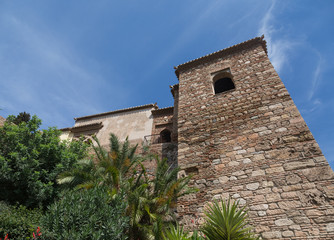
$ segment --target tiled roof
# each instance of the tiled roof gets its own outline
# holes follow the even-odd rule
[[[67,128],[63,128],[58,130],[64,131],[79,132],[83,131],[99,129],[103,127],[102,122],[98,122],[98,123],[87,124],[73,127]]]
[[[264,35],[260,36],[262,37],[257,37],[238,44],[232,46],[215,52],[209,54],[193,60],[186,62],[175,67],[174,66],[175,72],[178,78],[179,76],[180,71],[185,70],[196,65],[204,63],[216,58],[222,57],[222,56],[233,53],[233,52],[246,49],[256,44],[258,44],[262,45],[266,53],[267,53],[267,49],[266,42],[264,39]]]
[[[152,110],[152,114],[154,115],[163,114],[169,113],[173,113],[173,111],[174,107],[172,106],[163,108]]]
[[[106,115],[118,113],[130,111],[143,109],[148,108],[158,108],[156,103],[154,104],[149,104],[133,107],[122,109],[107,112],[91,115],[75,118],[74,119],[75,121],[89,118],[104,116]]]

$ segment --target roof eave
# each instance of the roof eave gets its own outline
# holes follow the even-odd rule
[[[74,118],[75,121],[80,120],[87,119],[95,117],[99,117],[108,115],[113,114],[125,112],[129,112],[131,111],[144,109],[149,108],[153,108],[157,109],[158,107],[156,103],[152,104],[149,104],[133,107],[122,109],[112,111],[96,114],[80,117]]]
[[[261,45],[266,53],[268,55],[266,42],[264,39],[264,35],[260,36],[262,37],[256,37],[252,39],[246,41],[232,46],[215,52],[209,54],[193,60],[186,62],[175,67],[174,66],[176,76],[179,78],[179,76],[180,72],[188,69],[192,67],[212,60],[221,57],[231,54],[235,52],[243,50],[255,45]]]

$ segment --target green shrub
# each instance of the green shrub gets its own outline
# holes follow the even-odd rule
[[[42,219],[42,229],[44,238],[49,240],[58,239],[67,239],[76,240],[91,239],[98,240],[107,239],[120,240],[127,239],[125,232],[128,227],[128,218],[124,216],[125,208],[125,204],[120,195],[116,195],[112,200],[106,189],[100,187],[96,187],[88,190],[83,189],[74,191],[69,191],[57,202],[50,206],[46,214]]]
[[[15,240],[32,239],[33,233],[39,225],[39,221],[42,215],[42,211],[38,209],[30,210],[23,206],[18,206],[16,207],[8,205],[3,202],[0,202],[0,238],[4,238],[7,233],[10,240]]]

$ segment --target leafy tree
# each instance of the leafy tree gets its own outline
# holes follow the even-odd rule
[[[56,177],[59,173],[72,168],[77,161],[85,156],[87,145],[80,141],[66,142],[61,142],[59,138],[61,132],[55,128],[50,128],[47,130],[38,130],[41,124],[41,120],[34,116],[27,122],[22,121],[19,125],[13,124],[16,116],[9,116],[3,127],[0,127],[0,199],[8,202],[12,204],[17,203],[33,208],[40,206],[44,207],[53,201],[59,192],[59,187],[56,182]]]
[[[229,200],[226,202],[222,200],[220,203],[215,202],[205,211],[206,217],[206,222],[202,229],[202,231],[206,236],[209,240],[253,240],[258,239],[252,231],[251,227],[248,226],[248,221],[247,212],[244,207],[239,207],[239,202],[233,202],[233,203]]]
[[[23,112],[19,113],[13,120],[13,123],[17,125],[18,125],[22,122],[28,123],[29,122],[31,118],[30,114],[25,112]]]

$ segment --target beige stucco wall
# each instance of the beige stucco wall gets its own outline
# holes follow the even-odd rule
[[[124,141],[127,136],[128,136],[131,143],[141,143],[146,135],[151,135],[151,133],[153,122],[153,117],[151,111],[155,108],[151,108],[143,109],[128,111],[119,113],[112,113],[107,115],[101,116],[97,116],[90,118],[82,119],[78,119],[73,127],[76,127],[89,124],[102,122],[103,127],[98,131],[97,136],[102,146],[109,146],[109,141],[110,133],[114,133],[118,137],[120,141]]]
[[[60,136],[60,140],[62,141],[67,140],[71,141],[73,137],[73,133],[70,131],[62,131],[61,135]]]

